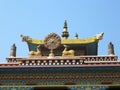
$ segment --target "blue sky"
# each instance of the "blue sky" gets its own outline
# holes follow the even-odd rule
[[[68,29],[70,36],[69,38],[74,38],[76,31],[79,35],[79,38],[84,38],[91,37],[101,32],[105,33],[103,38],[104,39],[99,42],[98,54],[101,55],[107,55],[108,53],[108,43],[111,41],[114,45],[115,50],[115,54],[120,57],[120,5],[120,0],[0,0],[0,62],[6,62],[5,58],[9,56],[10,52],[10,48],[13,43],[15,43],[17,47],[17,57],[22,57],[20,56],[27,57],[28,55],[28,48],[26,44],[27,43],[22,42],[20,36],[21,34],[30,36],[30,37],[38,39],[44,39],[49,33],[54,32],[60,35],[62,31],[63,27],[64,20],[67,20],[68,28]]]

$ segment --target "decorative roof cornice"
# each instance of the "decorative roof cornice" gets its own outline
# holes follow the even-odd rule
[[[98,34],[95,36],[89,38],[79,39],[63,39],[61,40],[61,44],[86,44],[90,43],[97,42],[103,38],[103,34],[105,33],[101,32],[103,33]],[[44,44],[44,40],[40,40],[31,38],[29,37],[28,39],[28,36],[25,36],[21,35],[22,41],[24,41],[28,43],[37,44]]]

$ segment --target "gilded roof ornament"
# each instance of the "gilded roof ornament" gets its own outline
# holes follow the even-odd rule
[[[78,39],[78,33],[76,31],[75,38]]]
[[[63,28],[67,28],[67,21],[65,19],[64,26]]]
[[[49,49],[55,49],[59,47],[61,43],[61,39],[60,38],[57,34],[53,33],[50,33],[50,34],[46,36],[44,42],[44,46]]]
[[[96,39],[102,40],[103,38],[104,32],[100,32],[102,33],[96,35]]]
[[[53,49],[57,49],[61,44],[61,40],[59,36],[55,33],[50,33],[50,34],[46,36],[44,42],[44,46],[48,49],[50,49],[49,57],[47,58],[51,58],[54,57]]]
[[[62,36],[63,38],[67,39],[69,36],[69,32],[67,30],[67,21],[65,20],[63,29]]]

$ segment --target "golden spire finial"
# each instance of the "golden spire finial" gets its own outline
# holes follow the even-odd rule
[[[67,21],[65,20],[63,29],[62,36],[63,38],[67,39],[69,36],[69,32],[67,30]]]
[[[76,31],[75,38],[78,39],[78,33]]]
[[[67,21],[65,20],[64,24],[64,28],[67,28]]]

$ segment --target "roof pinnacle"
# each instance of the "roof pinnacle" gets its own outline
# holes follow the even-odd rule
[[[78,33],[76,31],[75,38],[78,39]]]
[[[67,28],[67,21],[65,20],[64,24],[64,28]]]
[[[11,47],[10,52],[10,57],[16,57],[16,45],[14,43]]]
[[[108,45],[108,55],[114,55],[114,46],[111,41]]]
[[[67,39],[69,36],[69,32],[67,30],[67,21],[65,20],[63,29],[62,36],[63,38]]]

